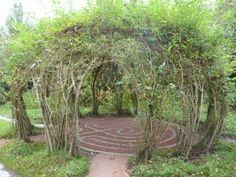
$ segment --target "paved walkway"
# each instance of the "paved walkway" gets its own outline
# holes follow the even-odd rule
[[[12,122],[12,119],[5,117],[0,115],[0,120],[9,121],[7,122]]]
[[[140,122],[133,118],[87,118],[81,120],[81,129],[80,138],[81,148],[90,151],[103,153],[110,154],[117,154],[130,155],[134,154],[137,150],[137,140],[140,141],[141,136],[142,132],[140,128]],[[157,146],[157,148],[168,148],[176,146],[176,140],[177,142],[176,133],[171,126],[166,127],[161,139],[161,140]]]
[[[129,177],[129,175],[126,169],[127,164],[128,160],[128,156],[117,155],[103,154],[98,154],[92,159],[90,167],[89,174],[85,177]]]

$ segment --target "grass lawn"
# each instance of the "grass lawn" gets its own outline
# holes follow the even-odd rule
[[[226,117],[225,122],[224,131],[223,133],[228,136],[231,136],[236,138],[236,113],[231,113]]]
[[[28,177],[83,177],[85,176],[89,166],[89,161],[85,158],[81,157],[73,158],[75,157],[70,157],[63,152],[55,154],[49,154],[46,145],[42,143],[25,143],[21,141],[13,140],[10,143],[0,148],[0,161],[9,169],[21,176]]]
[[[8,118],[11,118],[11,113],[12,115],[11,109],[11,105],[9,102],[3,105],[0,105],[0,115]]]
[[[36,96],[33,91],[28,91],[23,95],[27,110],[28,115],[34,124],[35,123],[42,123],[41,114],[41,112],[39,108],[39,104],[36,100],[35,98]],[[9,102],[3,105],[0,105],[0,115],[3,116],[10,118],[11,118],[12,114],[11,107],[11,103]]]
[[[9,138],[13,137],[14,132],[13,134],[13,128],[10,122],[8,122],[0,120],[0,138]]]
[[[236,176],[236,145],[230,144],[221,143],[216,146],[216,150],[213,154],[209,154],[205,156],[201,159],[195,160],[192,162],[186,162],[179,158],[175,158],[164,155],[158,155],[154,156],[152,160],[145,164],[141,164],[134,167],[133,174],[134,177],[183,177],[187,176],[206,177],[225,177]]]
[[[34,92],[31,90],[23,94],[24,100],[26,105],[27,113],[29,117],[33,123],[43,123],[40,107],[39,109],[39,103],[35,100],[36,96]],[[3,105],[0,105],[0,115],[9,118],[11,118],[12,114],[11,107],[11,103],[9,102]],[[80,109],[82,115],[88,115],[92,112],[92,108],[88,107],[85,107],[81,106]],[[103,115],[109,114],[109,110],[105,109],[107,108],[103,106],[100,106],[99,108],[99,112],[102,116]]]

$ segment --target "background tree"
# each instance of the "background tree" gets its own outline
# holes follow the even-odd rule
[[[27,90],[27,83],[31,80],[27,80],[27,76],[22,73],[19,69],[25,66],[21,66],[15,67],[10,69],[5,66],[5,70],[3,72],[4,77],[10,82],[10,97],[12,105],[12,117],[15,121],[16,133],[17,137],[26,141],[29,141],[29,137],[28,137],[31,133],[32,128],[30,120],[28,117],[23,97],[23,95]],[[17,58],[15,51],[12,47],[13,42],[17,39],[20,34],[22,28],[29,28],[28,24],[24,20],[25,15],[23,9],[22,4],[15,2],[7,18],[5,27],[2,29],[2,33],[4,36],[4,46],[2,49],[2,53],[1,60],[8,62],[9,58]],[[8,87],[6,82],[1,82],[1,85],[3,85],[3,88],[6,92]],[[9,68],[13,63],[8,63]],[[21,58],[16,59],[21,61]]]
[[[6,32],[9,36],[13,36],[17,34],[20,31],[17,29],[17,25],[22,24],[24,21],[25,16],[23,8],[21,3],[14,2],[13,7],[12,7],[8,16],[6,20]]]

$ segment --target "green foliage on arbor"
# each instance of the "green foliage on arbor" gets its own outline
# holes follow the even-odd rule
[[[63,128],[65,116],[74,122],[79,114],[77,108],[95,102],[94,107],[104,101],[105,96],[112,94],[111,99],[115,100],[114,104],[117,110],[122,109],[123,96],[133,92],[136,97],[132,101],[138,103],[138,117],[146,121],[144,125],[146,140],[141,153],[146,159],[150,158],[150,153],[154,147],[153,137],[157,130],[153,128],[152,120],[162,119],[171,99],[175,98],[176,105],[180,105],[183,117],[182,124],[186,129],[187,134],[182,147],[187,159],[193,144],[193,139],[198,129],[203,101],[207,101],[209,106],[206,124],[207,130],[203,145],[208,150],[217,141],[226,113],[225,88],[227,76],[232,72],[235,64],[231,59],[232,40],[225,36],[224,25],[217,23],[215,16],[216,10],[201,0],[192,1],[188,0],[169,1],[165,0],[151,0],[146,3],[139,1],[129,3],[123,0],[101,0],[96,3],[90,2],[88,7],[78,12],[74,11],[70,13],[59,11],[54,18],[42,18],[33,28],[23,24],[16,25],[18,34],[8,42],[9,55],[5,57],[10,82],[17,83],[15,87],[21,92],[25,91],[26,83],[39,81],[38,86],[38,93],[42,109],[44,117],[52,119],[55,126]],[[93,100],[85,99],[91,88],[93,89]],[[131,95],[125,102],[129,105]],[[122,91],[127,87],[131,91]],[[92,93],[87,96],[92,97]]]
[[[138,2],[134,5],[129,3],[125,3],[121,0],[115,2],[107,0],[103,0],[95,4],[91,3],[89,7],[79,12],[57,14],[56,18],[45,18],[40,20],[32,29],[22,24],[16,27],[20,34],[9,42],[9,48],[13,54],[7,62],[11,67],[30,62],[32,63],[40,61],[41,53],[43,49],[57,45],[61,42],[64,44],[70,44],[76,50],[80,50],[84,44],[86,48],[90,48],[95,52],[99,52],[91,46],[89,46],[94,39],[88,33],[93,33],[93,37],[107,35],[113,30],[117,29],[117,35],[123,31],[124,35],[128,35],[133,32],[138,36],[146,36],[147,43],[156,43],[158,38],[165,49],[170,51],[172,47],[176,47],[180,45],[182,49],[192,51],[196,50],[194,47],[200,46],[205,58],[213,57],[220,63],[213,67],[219,67],[227,69],[223,66],[228,63],[224,61],[225,56],[220,47],[223,48],[226,43],[225,39],[221,32],[221,27],[214,24],[213,17],[213,11],[203,5],[201,1],[177,1],[173,3],[166,1],[153,0],[146,4]],[[73,28],[75,27],[74,31],[71,30],[71,34],[64,35],[60,35],[60,39],[57,44],[52,42],[58,37],[59,33]],[[114,40],[118,40],[120,36],[114,36]],[[194,57],[195,53],[191,54],[187,57]],[[75,37],[72,33],[76,34],[76,32],[79,34]]]

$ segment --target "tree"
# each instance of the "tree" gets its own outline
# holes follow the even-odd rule
[[[24,92],[27,90],[27,84],[29,81],[26,77],[19,77],[19,72],[23,76],[23,72],[22,74],[19,68],[12,68],[9,71],[5,65],[4,67],[7,72],[7,76],[9,80],[12,80],[11,84],[10,93],[11,91],[10,97],[12,105],[12,118],[16,121],[15,124],[16,133],[17,137],[24,140],[25,141],[29,141],[29,135],[31,135],[32,131],[32,126],[29,118],[27,114],[26,108],[23,97]],[[13,41],[18,38],[19,34],[20,34],[20,30],[19,26],[28,26],[24,21],[24,13],[23,8],[21,3],[14,3],[9,15],[8,16],[6,22],[6,27],[4,30],[5,40],[4,38],[5,46],[3,49],[3,54],[1,58],[8,60],[15,57],[14,56],[16,51],[11,46]],[[12,64],[8,63],[8,67]],[[10,62],[12,62],[11,59]]]
[[[6,31],[9,36],[13,36],[17,34],[20,31],[17,29],[17,25],[20,24],[24,23],[24,13],[23,8],[21,3],[18,3],[14,2],[12,9],[11,9],[6,21]]]
[[[208,151],[216,142],[222,129],[223,120],[226,114],[223,110],[226,106],[225,97],[223,90],[225,79],[225,65],[229,63],[227,55],[224,51],[226,47],[224,38],[219,29],[212,28],[212,11],[202,6],[202,1],[177,1],[173,4],[168,1],[154,0],[147,4],[142,3],[126,4],[121,0],[110,3],[112,0],[101,0],[82,13],[63,14],[55,19],[43,19],[32,29],[22,28],[16,39],[12,39],[10,47],[13,51],[10,62],[15,73],[23,73],[23,79],[18,77],[17,82],[22,81],[22,87],[28,82],[29,76],[38,83],[37,89],[41,109],[45,125],[45,131],[49,148],[52,152],[64,149],[71,155],[77,156],[80,147],[79,136],[80,116],[79,111],[81,106],[82,94],[86,80],[91,79],[95,114],[97,110],[98,92],[111,80],[109,87],[112,93],[117,93],[116,102],[117,113],[121,112],[123,104],[123,83],[127,84],[134,95],[133,101],[137,103],[137,116],[141,123],[142,130],[138,150],[138,157],[139,161],[149,160],[157,149],[158,144],[165,129],[160,123],[163,117],[163,111],[166,104],[165,100],[171,94],[168,88],[172,85],[180,96],[176,98],[182,107],[182,121],[178,132],[180,140],[179,153],[187,159],[195,149],[194,140],[199,129],[200,116],[203,100],[209,101],[208,127],[211,131],[204,132],[206,140],[203,147]],[[206,94],[211,99],[205,99]]]

